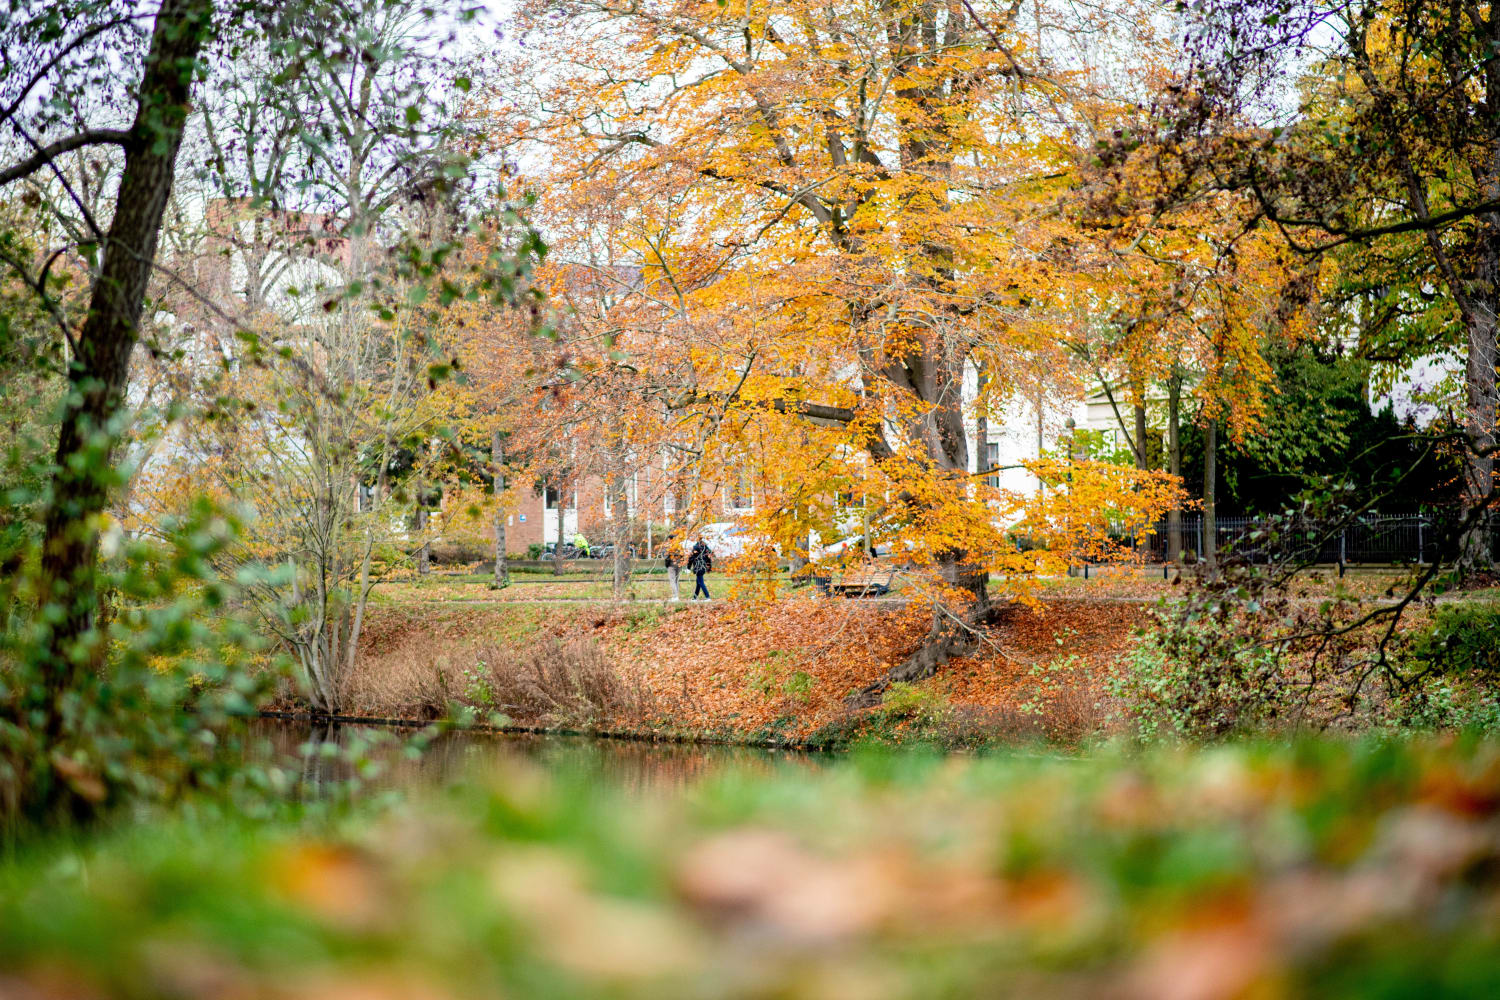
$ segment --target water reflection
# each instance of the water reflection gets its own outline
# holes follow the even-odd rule
[[[441,784],[503,768],[520,759],[560,776],[574,777],[638,796],[678,792],[729,767],[741,772],[768,774],[780,767],[820,769],[827,761],[827,755],[736,746],[660,743],[586,737],[454,731],[440,735],[418,756],[403,750],[417,730],[400,731],[368,726],[261,719],[253,723],[255,733],[277,759],[300,761],[303,786],[313,791],[352,776],[348,752],[374,746],[367,753],[381,765],[377,785]]]

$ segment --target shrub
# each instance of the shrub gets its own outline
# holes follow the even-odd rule
[[[1063,743],[1076,743],[1100,732],[1109,723],[1109,709],[1100,702],[1107,691],[1098,683],[1088,662],[1077,654],[1067,654],[1036,664],[1028,671],[1030,684],[1029,697],[1017,707],[1016,712],[1033,720],[1036,728],[1049,738]]]
[[[1413,634],[1406,643],[1403,659],[1408,667],[1422,673],[1453,674],[1478,673],[1488,680],[1500,680],[1500,607],[1466,602],[1438,606],[1430,626]]]
[[[445,566],[468,565],[484,562],[493,558],[493,546],[482,540],[466,539],[440,539],[432,542],[429,547],[430,559],[433,565]]]
[[[49,655],[47,637],[64,604],[61,598],[38,602],[39,581],[31,572],[0,582],[0,604],[6,606],[0,632],[0,840],[10,831],[92,818],[117,807],[175,801],[192,792],[254,805],[287,792],[286,774],[273,762],[248,765],[250,737],[234,722],[256,714],[285,665],[263,657],[264,644],[239,609],[244,587],[263,581],[265,575],[246,568],[233,580],[222,579],[212,565],[238,540],[238,521],[205,501],[195,501],[181,517],[163,519],[161,538],[125,540],[91,572],[101,599],[94,632],[104,638],[95,648],[86,634],[62,663]]]
[[[1200,619],[1176,622],[1142,637],[1110,679],[1107,690],[1120,701],[1126,717],[1141,738],[1149,740],[1172,736],[1195,738],[1219,737],[1276,720],[1285,707],[1287,690],[1275,647],[1258,643],[1256,634],[1240,628],[1235,620]]]
[[[1407,678],[1407,686],[1394,701],[1392,721],[1400,726],[1428,729],[1456,729],[1490,731],[1500,729],[1500,643],[1500,608],[1488,604],[1461,603],[1438,606],[1430,624],[1407,635],[1396,657],[1402,675]]]
[[[951,711],[946,696],[934,687],[907,682],[894,682],[882,695],[881,712],[888,720],[907,720],[922,725],[935,725],[942,722]]]
[[[782,691],[788,698],[799,703],[805,703],[809,698],[816,684],[815,679],[809,674],[801,670],[797,670],[784,680],[782,687]]]
[[[348,680],[343,700],[357,713],[420,720],[438,719],[448,714],[452,705],[463,699],[475,682],[467,672],[472,669],[472,650],[461,647],[455,649],[453,643],[423,631],[410,637],[377,655],[363,655]],[[468,702],[476,707],[488,709],[494,706],[481,704],[476,699]]]
[[[746,677],[747,685],[767,699],[779,697],[797,704],[806,704],[816,684],[816,679],[801,669],[786,670],[782,664],[790,656],[786,651],[776,650],[768,654],[766,659],[752,667]]]

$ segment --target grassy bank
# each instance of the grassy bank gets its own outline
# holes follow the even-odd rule
[[[954,749],[1035,740],[1074,747],[1134,730],[1214,737],[1233,732],[1387,728],[1454,729],[1489,726],[1500,711],[1491,677],[1454,637],[1492,635],[1497,625],[1493,590],[1433,590],[1406,610],[1392,638],[1378,612],[1395,604],[1402,578],[1386,571],[1307,575],[1279,592],[1252,594],[1241,586],[1211,590],[1134,567],[1117,567],[1098,576],[1037,581],[1029,602],[1006,605],[964,656],[952,659],[933,678],[887,690],[876,705],[854,701],[923,642],[930,620],[921,601],[820,599],[805,589],[769,600],[720,600],[704,605],[639,598],[662,582],[647,575],[631,584],[638,600],[606,601],[607,584],[587,577],[537,577],[497,592],[483,575],[434,576],[385,586],[371,613],[343,702],[351,716],[422,721],[443,717],[458,706],[529,728],[782,745],[841,747],[860,739],[933,743]],[[733,592],[733,579],[719,578],[716,593]]]
[[[834,766],[765,765],[637,791],[518,763],[437,790],[416,792],[407,805],[254,826],[180,818],[75,842],[41,841],[0,865],[0,995],[30,997],[799,997],[1088,996],[1160,998],[1493,996],[1499,991],[1500,747],[1449,741],[1394,744],[1325,742],[1071,760],[1020,757],[967,760],[858,755]]]
[[[1006,610],[971,657],[953,660],[939,677],[896,691],[877,707],[852,708],[848,699],[880,677],[921,643],[927,627],[926,612],[897,604],[803,599],[761,604],[666,605],[406,603],[374,609],[346,702],[352,715],[430,720],[461,703],[485,716],[499,712],[520,725],[737,741],[839,746],[858,738],[933,739],[955,746],[1016,739],[1074,742],[1107,728],[1109,708],[1102,679],[1145,618],[1140,604],[1068,600]]]

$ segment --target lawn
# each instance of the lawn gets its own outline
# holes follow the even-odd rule
[[[492,589],[492,573],[436,571],[424,577],[406,575],[381,584],[374,593],[374,600],[383,603],[450,601],[612,600],[613,588],[608,572],[588,571],[556,575],[546,571],[513,572],[511,587]],[[1150,602],[1180,594],[1185,580],[1177,580],[1176,569],[1164,576],[1160,566],[1122,565],[1090,568],[1089,576],[1049,576],[1014,583],[996,575],[989,580],[992,593],[1003,595],[1013,590],[1055,598],[1076,597],[1098,600]],[[1308,574],[1300,579],[1297,587],[1311,599],[1340,594],[1361,600],[1381,600],[1389,593],[1402,593],[1410,574],[1392,567],[1350,569],[1341,577],[1333,567]],[[670,594],[664,571],[658,567],[637,568],[630,578],[627,600],[666,600]],[[707,578],[716,598],[742,592],[746,584],[733,574],[720,572]],[[783,571],[775,575],[775,593],[784,598],[809,592],[809,585]],[[891,597],[915,596],[919,590],[910,578],[898,573],[891,582]],[[1500,599],[1500,587],[1482,587],[1463,592],[1464,599]],[[683,573],[680,592],[685,599],[692,592],[693,576]],[[1440,585],[1429,590],[1435,595],[1452,592]]]

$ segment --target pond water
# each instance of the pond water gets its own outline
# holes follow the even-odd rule
[[[663,743],[563,735],[503,734],[458,730],[438,736],[419,757],[401,753],[399,741],[415,732],[389,730],[378,727],[270,719],[253,722],[254,734],[268,743],[277,758],[303,760],[303,781],[314,787],[347,776],[349,770],[343,755],[323,749],[331,747],[344,752],[373,738],[387,740],[370,755],[384,766],[379,783],[389,785],[439,784],[501,770],[520,761],[539,766],[551,773],[637,795],[680,791],[725,769],[771,772],[781,767],[820,769],[833,759],[833,755],[724,745]]]

